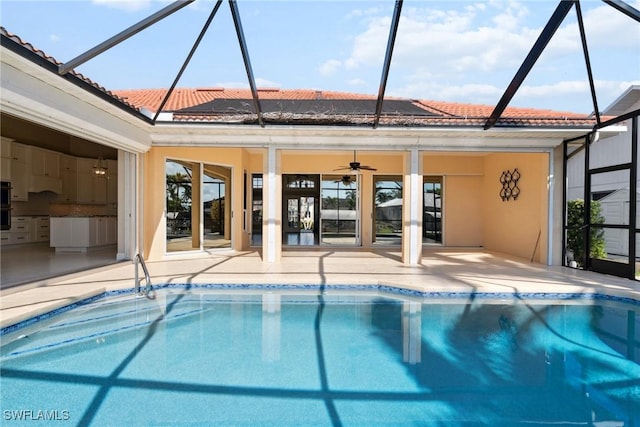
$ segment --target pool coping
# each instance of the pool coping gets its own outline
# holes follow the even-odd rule
[[[166,283],[151,286],[152,291],[172,289],[187,290],[248,290],[261,291],[268,290],[319,291],[320,293],[328,291],[374,291],[387,295],[395,295],[427,299],[496,299],[547,300],[598,300],[619,302],[636,306],[640,306],[640,300],[629,296],[622,296],[604,292],[600,289],[594,289],[589,291],[549,292],[531,292],[513,291],[507,292],[485,291],[459,291],[417,290],[391,284],[380,283],[376,284],[259,284],[245,283],[206,283],[202,284],[186,283],[182,284]],[[4,336],[81,306],[106,298],[135,294],[135,287],[110,290],[96,289],[52,303],[9,320],[10,324],[0,326],[0,337]]]

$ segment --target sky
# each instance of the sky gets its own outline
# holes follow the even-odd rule
[[[416,99],[496,105],[557,6],[559,1],[510,1],[506,0],[459,1],[404,0],[385,95]],[[254,77],[259,87],[340,91],[378,95],[395,1],[299,0],[238,0],[237,4]],[[0,0],[0,25],[61,62],[67,62],[172,3],[164,0],[70,0],[64,1]],[[215,0],[197,0],[191,4],[76,68],[82,74],[109,90],[171,87],[215,4]],[[569,13],[509,104],[514,107],[538,108],[589,114],[594,110],[574,6]],[[632,85],[640,85],[640,24],[602,1],[582,0],[581,7],[599,111],[603,110]],[[248,81],[228,2],[224,1],[177,85],[184,88],[249,87]],[[640,0],[625,0],[636,9],[640,9]]]

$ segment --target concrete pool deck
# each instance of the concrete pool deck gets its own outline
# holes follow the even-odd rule
[[[525,260],[483,250],[443,248],[424,249],[421,265],[411,266],[403,264],[399,250],[360,251],[351,249],[322,248],[310,250],[285,250],[279,263],[269,264],[263,262],[258,251],[175,255],[161,261],[146,262],[153,284],[250,284],[387,285],[427,292],[449,292],[534,293],[601,293],[640,300],[640,282],[565,267],[540,265]],[[133,262],[128,261],[104,267],[14,287],[0,291],[0,327],[6,327],[38,315],[106,291],[134,288],[135,268]],[[140,268],[141,285],[144,286],[144,276]]]

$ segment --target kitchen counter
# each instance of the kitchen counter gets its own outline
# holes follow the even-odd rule
[[[94,215],[92,216],[68,216],[60,217],[54,216],[50,218],[51,229],[50,246],[55,248],[56,252],[86,252],[92,248],[104,246],[113,245],[117,243],[117,216]]]
[[[111,216],[109,214],[107,205],[101,204],[83,204],[61,203],[49,205],[49,213],[51,217],[84,217],[107,216]]]

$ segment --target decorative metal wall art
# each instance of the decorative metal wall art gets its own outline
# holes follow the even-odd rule
[[[518,186],[518,181],[521,177],[520,173],[516,167],[513,171],[507,170],[502,172],[500,179],[501,185],[502,183],[502,188],[500,192],[500,196],[504,202],[510,199],[517,200],[520,193],[520,190]]]

